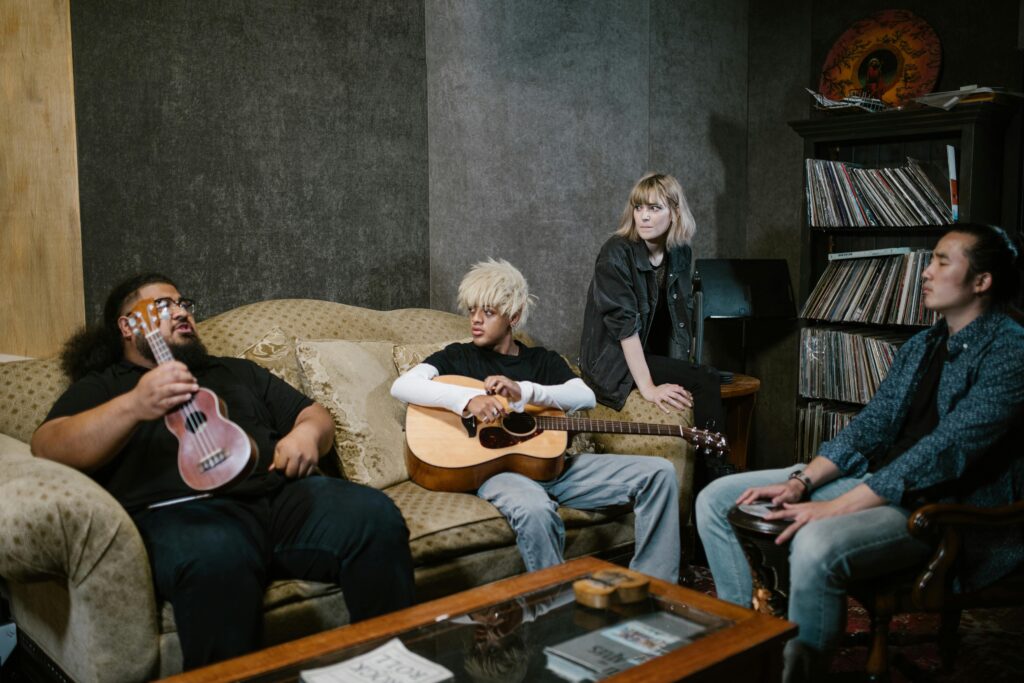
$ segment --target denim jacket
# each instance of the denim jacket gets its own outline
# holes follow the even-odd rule
[[[909,507],[928,502],[957,502],[986,507],[1005,505],[1020,499],[1024,490],[1024,461],[1021,444],[1021,419],[1024,415],[1024,329],[1002,313],[984,314],[947,339],[948,358],[941,373],[937,396],[939,422],[934,431],[871,476],[865,484],[890,503]],[[819,452],[847,475],[862,476],[868,472],[869,457],[884,451],[897,437],[913,397],[932,353],[947,335],[946,321],[942,321],[913,337],[899,351],[888,374],[870,403],[833,439],[821,445]],[[971,533],[964,543],[965,568],[960,577],[966,587],[983,585],[1009,572],[1024,560],[1024,530],[1007,528],[998,534]]]
[[[621,348],[621,340],[637,334],[645,346],[651,329],[659,295],[654,269],[649,260],[647,247],[641,239],[634,241],[614,235],[603,246],[596,261],[594,275],[588,292],[581,339],[579,363],[583,378],[596,394],[598,401],[617,410],[622,408],[634,383]],[[685,359],[689,357],[693,303],[690,270],[692,252],[689,244],[669,250],[666,254],[667,264],[666,290],[670,299],[668,309],[672,327],[668,353],[671,358]]]

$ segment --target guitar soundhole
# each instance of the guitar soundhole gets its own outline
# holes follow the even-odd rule
[[[532,435],[537,431],[535,418],[529,414],[523,413],[513,413],[502,419],[502,425],[507,432],[516,436],[523,437]]]
[[[196,410],[186,416],[185,421],[186,429],[191,433],[195,433],[207,420],[206,414],[200,411]]]

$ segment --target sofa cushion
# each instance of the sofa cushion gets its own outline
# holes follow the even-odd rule
[[[396,369],[399,375],[403,374],[415,366],[421,363],[432,354],[443,349],[451,343],[462,342],[468,342],[472,338],[462,338],[464,339],[414,344],[395,344],[393,358]]]
[[[31,451],[28,444],[0,432],[0,456],[6,457],[23,456],[31,456]]]
[[[0,404],[6,407],[0,411],[0,431],[26,443],[30,441],[33,433],[46,416],[53,404],[70,383],[61,369],[59,358],[55,357],[50,359],[19,361],[0,363]]]
[[[414,566],[421,566],[487,549],[502,547],[516,542],[511,528],[496,507],[473,494],[430,491],[409,480],[383,491],[396,503],[406,520],[410,534],[410,545]],[[602,524],[630,513],[630,508],[619,508],[602,511],[584,511],[561,507],[558,511],[567,529],[578,528]]]
[[[393,359],[393,346],[390,342],[333,340],[297,340],[296,355],[303,372],[302,381],[304,392],[327,409],[335,420],[336,434],[335,446],[343,473],[349,480],[381,489],[408,479],[404,461],[404,406],[390,396],[390,388],[396,376]]]
[[[275,326],[268,331],[262,338],[241,353],[240,357],[254,362],[297,389],[302,390],[301,371],[295,352],[295,339],[285,334],[280,328]]]

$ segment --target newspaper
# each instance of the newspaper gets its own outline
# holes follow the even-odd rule
[[[389,683],[440,683],[454,679],[452,673],[447,669],[408,650],[397,637],[371,652],[339,663],[320,668],[303,671],[300,676],[301,683],[381,683],[385,681]]]

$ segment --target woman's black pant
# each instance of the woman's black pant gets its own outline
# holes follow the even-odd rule
[[[725,417],[721,399],[720,377],[717,371],[707,366],[696,365],[687,361],[656,355],[645,356],[652,379],[655,385],[668,383],[680,385],[692,394],[694,403],[694,425],[698,428],[705,428],[715,431],[725,430]]]

